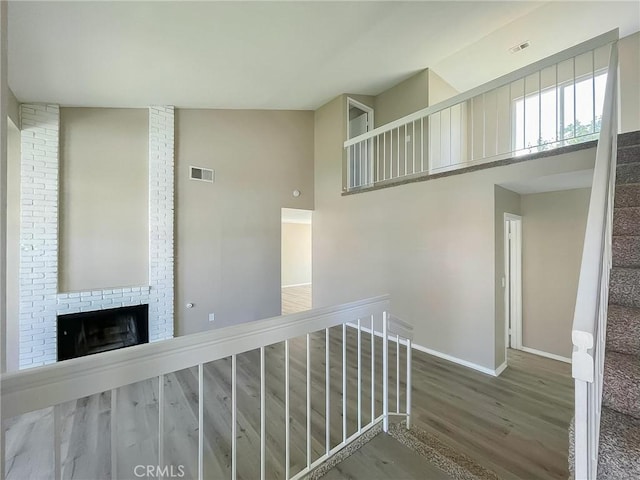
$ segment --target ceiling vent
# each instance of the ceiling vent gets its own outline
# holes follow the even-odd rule
[[[211,183],[215,182],[214,181],[214,170],[204,168],[191,166],[190,169],[190,179],[193,180],[203,181]]]
[[[515,53],[520,51],[530,46],[530,42],[528,40],[526,41],[521,43],[510,48],[509,50],[511,53]]]

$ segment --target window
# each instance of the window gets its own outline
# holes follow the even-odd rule
[[[514,101],[514,125],[513,140],[516,156],[596,139],[601,128],[602,112],[607,75],[605,69],[582,77],[547,88],[539,89],[533,93],[522,96]]]

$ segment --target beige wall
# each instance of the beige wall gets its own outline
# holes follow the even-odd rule
[[[60,149],[60,250],[59,274],[60,291],[74,291],[148,284],[148,110],[141,109],[61,108]]]
[[[640,31],[619,40],[619,46],[620,82],[620,94],[622,101],[620,105],[620,124],[619,129],[622,133],[640,130]]]
[[[429,91],[429,79],[428,68],[417,73],[375,97],[374,101],[375,119],[375,126],[377,127],[385,124],[424,108],[429,105],[428,95]]]
[[[259,319],[280,314],[281,264],[281,207],[312,209],[314,196],[313,173],[313,113],[301,111],[254,111],[188,110],[178,109],[176,115],[176,335],[183,335],[221,326]],[[189,164],[215,169],[215,184],[188,180]],[[208,313],[215,313],[215,324],[208,323]],[[302,192],[297,199],[291,195],[295,188]],[[185,303],[194,303],[194,309],[185,309]]]
[[[8,122],[7,139],[7,278],[7,337],[4,343],[6,350],[7,371],[14,371],[18,369],[18,356],[19,350],[18,346],[19,324],[19,283],[18,278],[20,250],[20,181],[21,145],[20,132],[11,120]]]
[[[523,252],[523,346],[566,357],[571,357],[572,347],[571,332],[590,194],[590,188],[526,195],[521,196]]]
[[[494,188],[495,204],[494,214],[495,236],[495,282],[494,280],[495,300],[495,367],[502,365],[506,361],[505,354],[506,343],[505,308],[505,289],[501,283],[505,275],[504,248],[504,214],[508,213],[517,215],[521,215],[521,202],[520,195],[516,193],[496,185]]]
[[[314,307],[340,303],[387,293],[391,294],[393,313],[415,325],[415,343],[491,369],[496,368],[495,219],[495,184],[592,167],[595,154],[593,149],[470,173],[348,196],[341,196],[341,178],[342,142],[344,138],[345,101],[339,97],[315,112],[315,200],[313,239],[313,267]]]
[[[296,223],[282,223],[282,247],[281,251],[282,259],[281,282],[283,286],[306,284],[311,283],[312,249],[311,238],[312,228],[310,224]]]
[[[450,98],[461,92],[457,90],[431,69],[428,69],[428,102],[429,106],[434,105]]]

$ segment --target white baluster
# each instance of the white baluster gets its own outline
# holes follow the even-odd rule
[[[285,480],[290,480],[290,402],[290,362],[289,340],[285,340],[285,345]]]
[[[237,361],[236,354],[231,355],[232,363],[232,373],[231,377],[232,395],[232,428],[231,435],[232,435],[231,442],[231,457],[232,473],[231,471],[232,480],[236,480],[237,476]]]
[[[342,324],[342,393],[343,415],[343,442],[346,442],[347,436],[347,370],[347,366],[346,347],[347,343],[346,334],[346,324]]]
[[[407,367],[406,400],[406,421],[407,429],[409,429],[411,425],[411,406],[412,402],[411,398],[412,388],[412,377],[411,373],[412,367],[412,343],[410,339],[407,339]]]
[[[260,443],[260,462],[261,480],[265,480],[266,476],[266,376],[265,353],[265,348],[260,346],[260,436],[261,434]]]
[[[204,368],[203,364],[199,364],[198,367],[198,480],[204,480]]]
[[[328,455],[330,451],[330,337],[329,328],[325,328],[325,333],[325,447],[326,455]]]
[[[388,325],[387,312],[383,312],[383,388],[383,431],[388,432],[389,409],[388,386]]]

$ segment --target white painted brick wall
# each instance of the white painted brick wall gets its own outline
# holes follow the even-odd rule
[[[67,293],[62,293],[57,295],[57,314],[61,315],[129,306],[139,305],[149,303],[149,286],[140,286],[138,287],[130,287]]]
[[[149,341],[155,341],[173,337],[174,307],[174,112],[173,107],[149,107],[149,286],[129,287],[58,294],[58,185],[59,107],[52,105],[33,105],[23,104],[22,111],[21,221],[19,363],[21,369],[52,363],[57,360],[57,315],[143,304],[149,303]]]
[[[170,106],[149,106],[149,281],[150,285],[149,300],[149,341],[155,341],[173,337],[174,311],[174,108]]]
[[[56,349],[56,297],[58,286],[58,172],[59,107],[54,105],[34,105],[22,104],[21,109],[21,189],[20,270],[19,295],[20,299],[19,360],[20,369],[55,362],[57,358]]]

